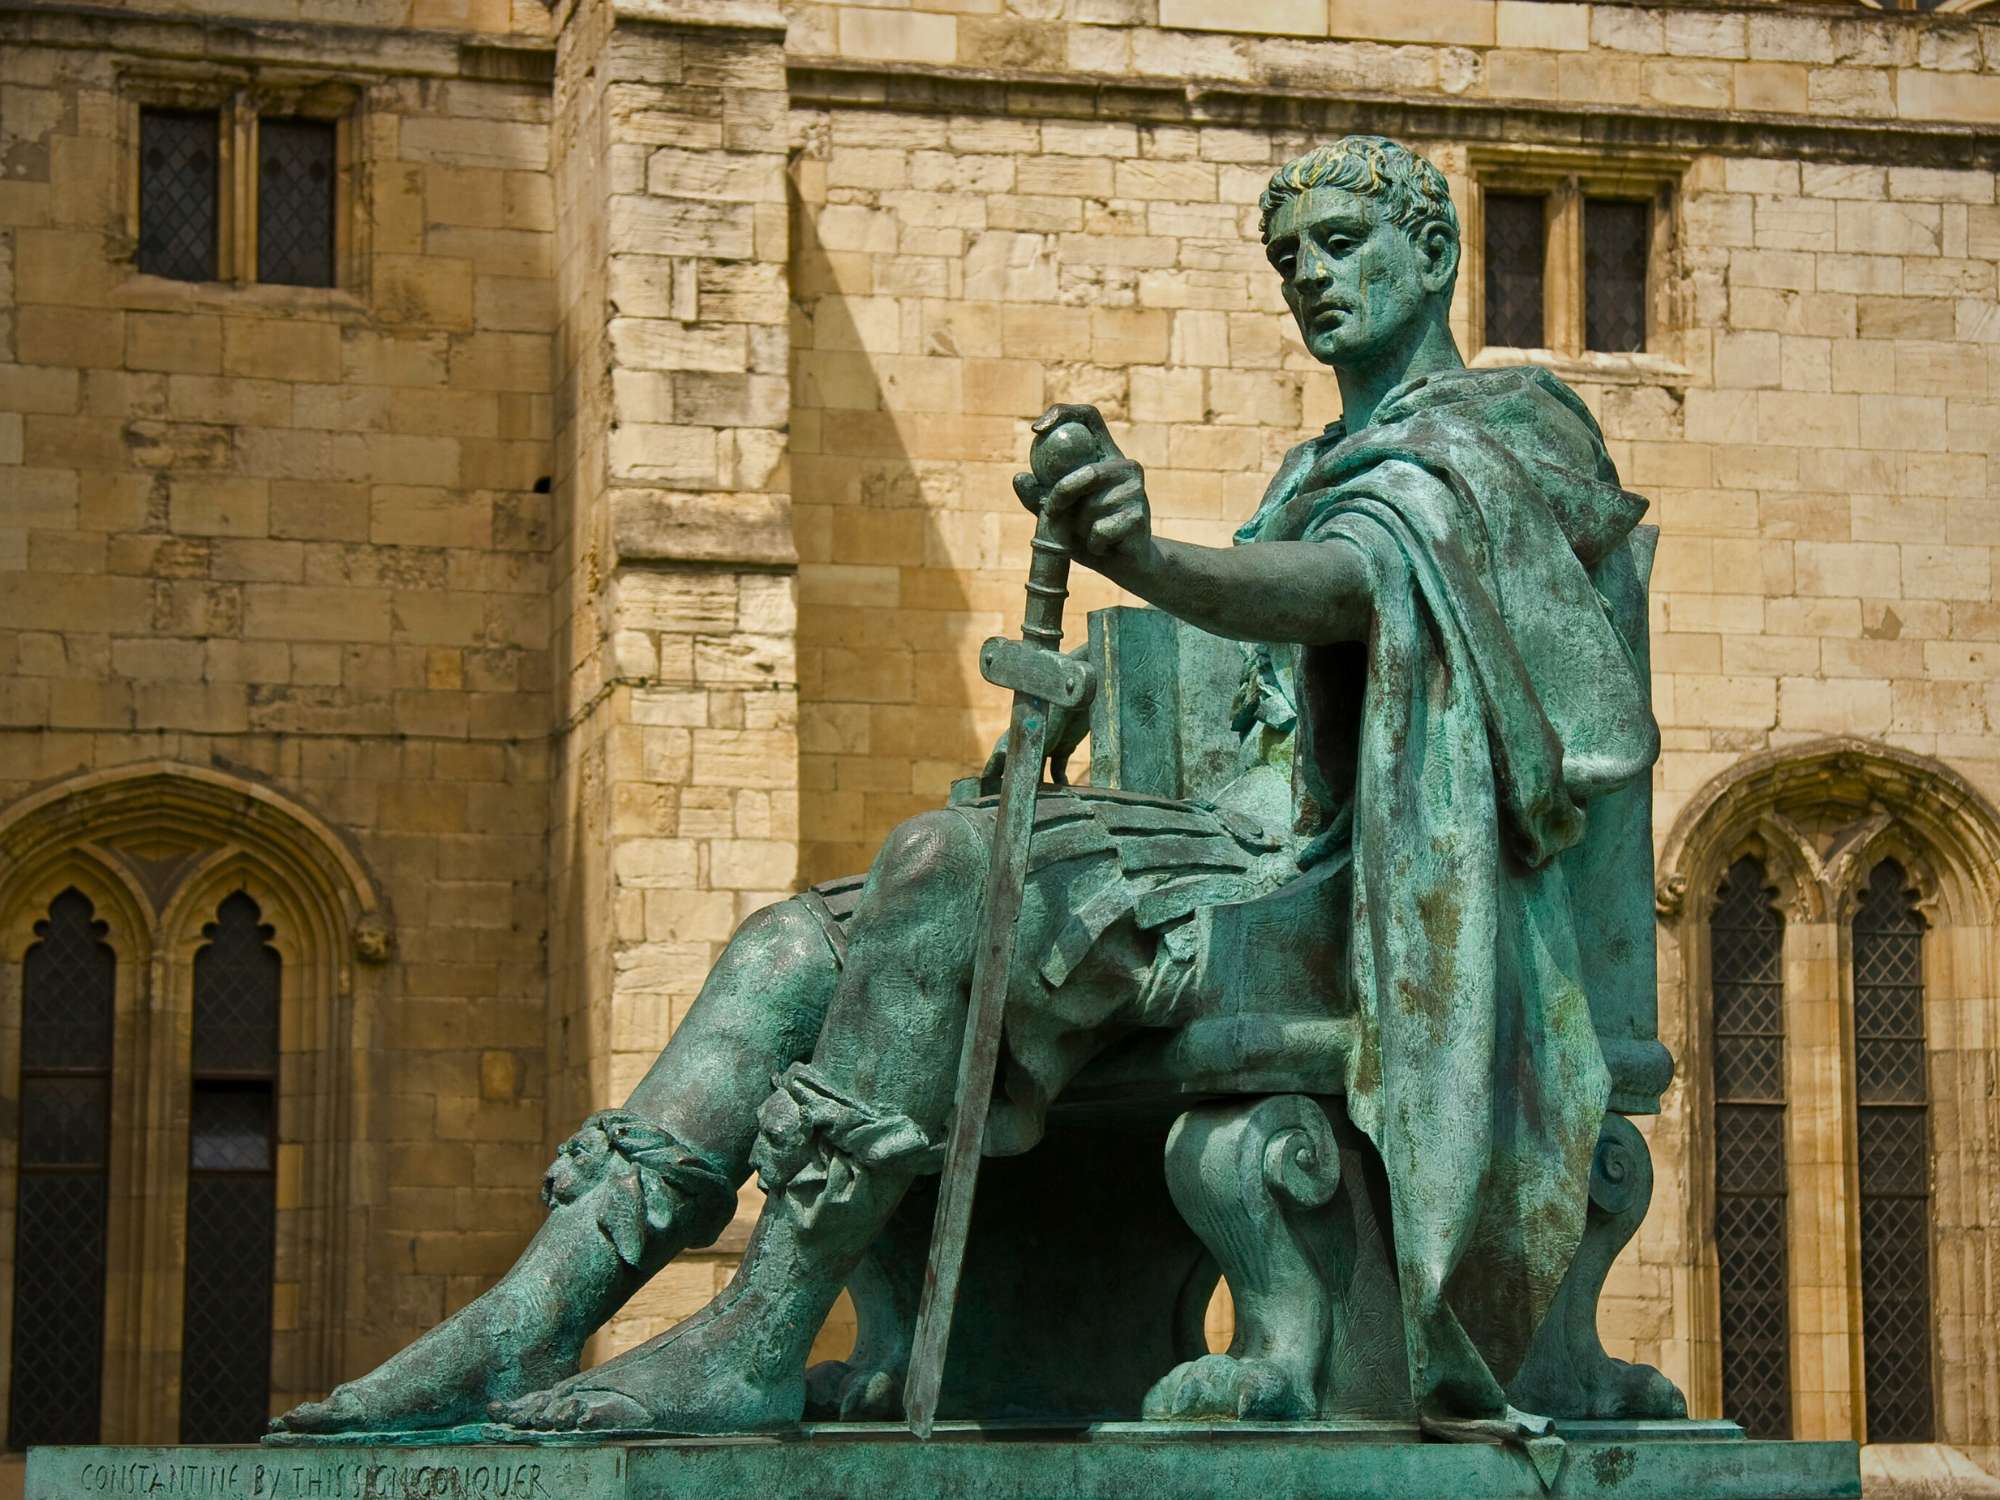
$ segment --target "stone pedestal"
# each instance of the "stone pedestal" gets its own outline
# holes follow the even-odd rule
[[[1298,1500],[1398,1500],[1414,1496],[1477,1500],[1603,1497],[1610,1500],[1848,1500],[1861,1494],[1854,1443],[1751,1441],[1723,1422],[1623,1423],[1566,1423],[1566,1445],[1547,1485],[1524,1453],[1495,1445],[1424,1443],[1410,1426],[1389,1423],[1225,1424],[1107,1423],[1065,1430],[1000,1424],[943,1424],[926,1444],[899,1428],[858,1423],[807,1427],[788,1437],[644,1440],[589,1439],[532,1445],[494,1441],[505,1429],[461,1428],[432,1442],[387,1447],[299,1439],[283,1446],[38,1448],[29,1455],[25,1500],[65,1500],[98,1495],[169,1495],[251,1500],[764,1500],[865,1495],[872,1500],[1208,1500],[1223,1496],[1283,1496]]]

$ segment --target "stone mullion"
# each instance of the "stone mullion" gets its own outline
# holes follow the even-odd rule
[[[1787,922],[1785,944],[1787,1065],[1788,1245],[1795,1439],[1845,1438],[1853,1432],[1859,1366],[1853,1354],[1858,1318],[1851,1131],[1846,1103],[1850,1091],[1844,971],[1846,946],[1836,922],[1791,920]]]
[[[1995,1334],[1996,1304],[1991,1226],[2000,1220],[1990,1134],[1991,1089],[1996,1005],[1990,980],[1995,959],[1993,927],[1958,923],[1946,919],[1933,928],[1924,943],[1925,1006],[1931,1111],[1934,1359],[1938,1441],[1960,1446],[1991,1459],[2000,1430],[2000,1341]]]
[[[1672,1266],[1675,1279],[1675,1334],[1682,1358],[1659,1366],[1684,1389],[1692,1415],[1714,1418],[1722,1413],[1719,1264],[1713,1227],[1715,1216],[1713,1043],[1708,1024],[1711,1002],[1707,900],[1662,925],[1658,967],[1660,1027],[1676,1058],[1676,1082],[1663,1097],[1658,1130],[1651,1137],[1655,1149],[1656,1206],[1641,1226],[1639,1244],[1653,1246]],[[1667,1240],[1667,1220],[1659,1206],[1676,1190],[1682,1195],[1677,1246]],[[1678,1165],[1664,1156],[1669,1150],[1681,1153]]]

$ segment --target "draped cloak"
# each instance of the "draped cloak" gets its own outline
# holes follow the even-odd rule
[[[1589,1172],[1610,1086],[1581,979],[1573,904],[1592,895],[1569,887],[1559,855],[1581,840],[1590,799],[1647,772],[1659,747],[1647,681],[1613,624],[1593,573],[1628,537],[1646,502],[1620,488],[1597,425],[1573,393],[1542,370],[1459,370],[1410,382],[1389,394],[1366,426],[1350,434],[1339,424],[1291,453],[1238,541],[1305,540],[1355,548],[1370,580],[1374,614],[1366,641],[1298,650],[1287,663],[1299,706],[1294,805],[1306,843],[1301,864],[1350,860],[1352,878],[1322,888],[1348,892],[1349,990],[1360,1037],[1347,1062],[1347,1108],[1385,1163],[1414,1395],[1455,1412],[1495,1411],[1581,1240]]]

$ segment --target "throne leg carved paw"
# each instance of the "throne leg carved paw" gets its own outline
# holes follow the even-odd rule
[[[845,1359],[817,1362],[806,1371],[806,1415],[809,1420],[896,1421],[903,1417],[903,1387],[906,1379],[923,1274],[923,1252],[913,1258],[908,1247],[885,1230],[847,1281],[847,1291],[855,1309],[857,1330],[854,1348]]]
[[[1597,1329],[1598,1303],[1610,1266],[1644,1219],[1653,1190],[1653,1169],[1646,1141],[1623,1115],[1606,1114],[1591,1169],[1589,1209],[1582,1243],[1508,1393],[1516,1406],[1569,1419],[1681,1419],[1688,1414],[1684,1394],[1655,1367],[1618,1360],[1604,1350]]]
[[[1168,1185],[1177,1209],[1219,1262],[1236,1302],[1236,1334],[1228,1354],[1204,1356],[1176,1367],[1147,1394],[1143,1410],[1147,1419],[1306,1419],[1318,1414],[1320,1376],[1334,1309],[1328,1282],[1333,1262],[1331,1201],[1340,1183],[1340,1154],[1331,1124],[1321,1106],[1303,1095],[1286,1095],[1196,1108],[1179,1118],[1165,1149]]]

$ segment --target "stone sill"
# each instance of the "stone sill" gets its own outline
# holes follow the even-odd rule
[[[1546,349],[1516,349],[1491,346],[1481,349],[1468,362],[1472,368],[1480,369],[1524,365],[1542,367],[1569,383],[1670,386],[1684,389],[1694,381],[1693,371],[1661,354],[1588,352],[1571,354]]]
[[[216,281],[194,282],[135,272],[111,289],[112,304],[126,310],[161,312],[211,312],[240,315],[245,313],[309,318],[323,321],[360,322],[372,318],[368,305],[350,289]]]

